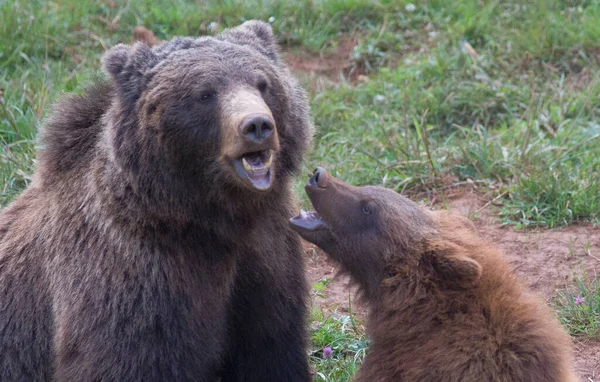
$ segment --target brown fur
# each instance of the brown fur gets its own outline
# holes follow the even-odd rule
[[[118,45],[108,52],[103,62],[111,81],[88,88],[84,95],[67,97],[58,103],[44,127],[34,182],[0,215],[0,381],[211,381],[307,381],[309,377],[305,348],[306,289],[299,240],[285,223],[292,210],[291,177],[298,172],[312,133],[305,94],[278,57],[276,41],[267,23],[248,22],[214,38],[178,38],[150,49],[146,44]],[[274,149],[271,188],[258,192],[236,173],[231,157],[264,148]],[[264,113],[278,132],[260,143],[244,140],[231,151],[222,135],[242,134],[232,123],[244,124],[249,113]],[[233,123],[228,113],[240,111],[226,101],[241,92],[261,106],[261,110],[245,110]]]
[[[367,328],[373,342],[356,378],[364,382],[414,381],[576,381],[571,366],[570,341],[547,307],[525,289],[512,274],[506,260],[498,250],[479,238],[474,227],[467,219],[444,212],[427,211],[400,195],[380,187],[353,187],[335,179],[320,168],[306,187],[319,217],[315,226],[295,217],[291,223],[304,237],[326,250],[358,284],[370,309]]]

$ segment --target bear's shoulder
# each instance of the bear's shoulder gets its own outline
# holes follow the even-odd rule
[[[82,94],[68,95],[63,97],[55,106],[50,116],[46,122],[41,132],[40,147],[38,158],[43,171],[41,175],[46,177],[67,172],[78,166],[82,166],[82,159],[92,151],[102,130],[102,117],[109,108],[114,96],[114,86],[107,81],[99,81],[85,88]]]

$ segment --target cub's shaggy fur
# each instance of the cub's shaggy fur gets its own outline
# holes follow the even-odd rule
[[[303,237],[319,246],[338,262],[359,286],[363,297],[370,307],[367,328],[373,342],[355,380],[363,382],[412,381],[557,381],[577,381],[571,369],[570,341],[547,307],[525,289],[512,274],[506,260],[498,250],[478,237],[474,226],[467,219],[444,212],[428,211],[393,191],[378,187],[353,187],[333,178],[324,169],[318,169],[305,188],[318,214],[308,213],[291,219],[291,224]]]

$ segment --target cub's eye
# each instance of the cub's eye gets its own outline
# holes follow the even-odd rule
[[[362,212],[367,215],[371,214],[372,210],[371,210],[370,206],[365,204],[362,208]]]
[[[211,91],[209,91],[202,93],[200,96],[200,100],[203,101],[207,101],[212,99],[216,96],[215,92]]]
[[[257,86],[259,90],[261,93],[266,91],[268,86],[266,80],[260,80]]]

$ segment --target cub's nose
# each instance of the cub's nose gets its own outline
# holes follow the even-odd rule
[[[314,187],[324,188],[327,186],[325,185],[328,175],[327,171],[322,167],[317,167],[314,171],[312,176],[309,180],[308,185]]]
[[[273,134],[274,130],[274,122],[268,116],[264,115],[260,115],[252,117],[246,121],[241,125],[241,134],[248,139],[254,142],[258,143],[262,143],[266,139]]]

